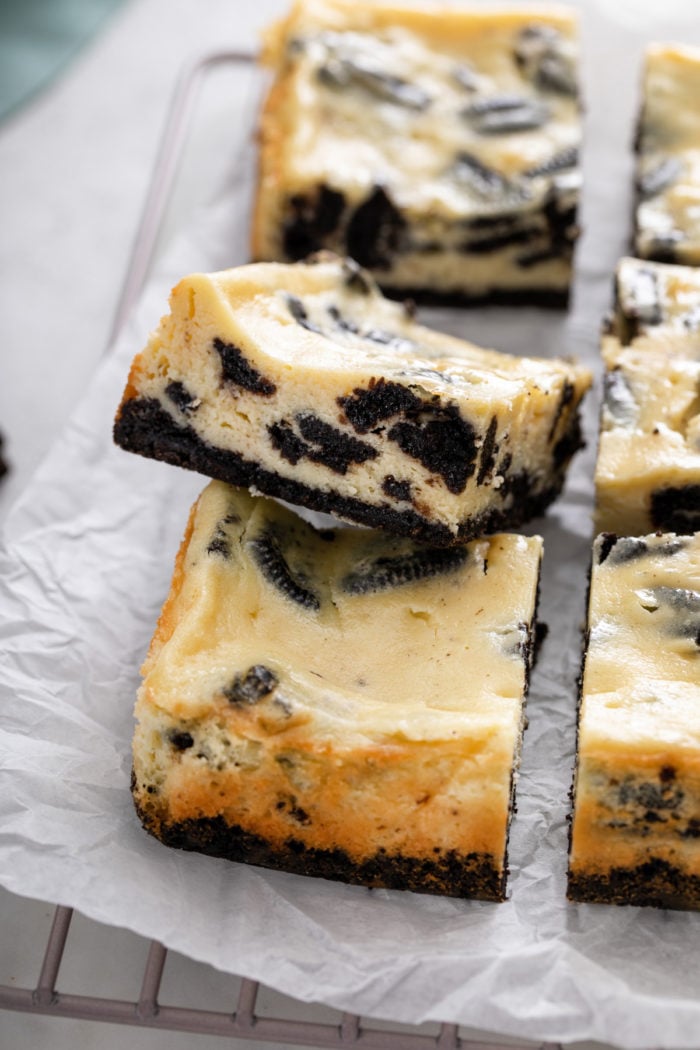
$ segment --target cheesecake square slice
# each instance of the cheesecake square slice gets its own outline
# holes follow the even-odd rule
[[[319,249],[331,249],[367,267],[388,293],[432,301],[566,304],[569,291],[581,176],[577,22],[571,9],[554,5],[467,8],[346,0],[296,0],[287,16],[269,31],[262,57],[274,77],[261,117],[258,191],[252,231],[252,256],[258,260],[298,260]]]
[[[636,141],[637,163],[634,252],[642,258],[689,265],[700,265],[700,107],[700,48],[654,43],[646,50],[642,89],[643,94]]]
[[[167,845],[293,872],[373,886],[496,900],[505,897],[506,849],[535,631],[534,625],[542,540],[510,534],[493,536],[454,548],[433,548],[366,529],[319,530],[282,505],[212,481],[193,509],[167,598],[143,669],[133,749],[133,796],[144,827]]]
[[[616,273],[616,302],[612,320],[602,338],[602,354],[605,365],[604,392],[595,480],[596,493],[595,530],[635,535],[654,530],[692,532],[700,530],[700,269],[628,259],[621,260]]]
[[[577,765],[574,784],[568,891],[571,900],[700,909],[700,535],[657,534],[630,538],[609,533],[598,535],[594,545],[578,729]]]
[[[351,263],[324,256],[309,264],[255,264],[220,273],[187,277],[173,290],[171,310],[133,365],[115,427],[115,439],[122,447],[353,521],[447,545],[487,532],[510,528],[543,511],[561,488],[570,457],[580,444],[578,405],[591,380],[588,371],[562,361],[518,358],[483,349],[417,325],[406,308],[383,297],[367,274]]]

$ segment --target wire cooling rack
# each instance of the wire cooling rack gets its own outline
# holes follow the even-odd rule
[[[137,999],[129,1000],[63,992],[57,986],[74,912],[70,907],[56,906],[36,986],[30,988],[0,984],[0,1008],[51,1016],[256,1041],[274,1042],[280,1045],[331,1048],[357,1047],[366,1050],[515,1050],[519,1047],[533,1047],[533,1042],[486,1042],[461,1036],[457,1024],[439,1024],[437,1034],[425,1034],[402,1025],[393,1030],[384,1025],[381,1029],[365,1023],[359,1014],[344,1013],[337,1024],[264,1016],[258,1011],[260,994],[264,987],[252,980],[231,977],[233,1010],[200,1009],[162,1003],[159,996],[169,950],[157,941],[150,942]],[[225,66],[252,66],[256,56],[250,52],[228,51],[205,54],[184,70],[175,90],[107,344],[111,348],[146,280],[184,149],[197,97],[202,83],[212,70]],[[562,1050],[561,1044],[541,1043],[538,1050]]]

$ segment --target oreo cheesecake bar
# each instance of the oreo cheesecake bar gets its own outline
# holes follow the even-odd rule
[[[167,598],[143,669],[133,750],[133,797],[145,829],[167,845],[283,870],[373,886],[502,901],[506,883],[506,846],[523,726],[523,709],[533,649],[535,612],[542,540],[510,534],[493,536],[454,548],[432,548],[366,529],[319,530],[282,505],[212,481],[194,507]]]
[[[598,536],[594,545],[578,733],[578,758],[574,784],[568,891],[572,900],[700,909],[700,532],[688,537],[665,533],[625,539],[607,532]]]
[[[700,110],[697,105],[700,94],[700,48],[654,44],[647,49],[643,79],[643,98],[636,139],[637,165],[634,251],[638,256],[663,262],[700,265]]]
[[[629,258],[621,261],[616,273],[616,302],[613,317],[602,339],[602,354],[605,364],[604,395],[596,473],[596,531],[612,531],[633,536],[655,530],[693,532],[700,529],[700,269],[653,263]]]
[[[483,349],[416,324],[407,308],[384,298],[369,277],[354,264],[323,256],[308,264],[253,264],[221,273],[184,278],[172,293],[171,311],[134,362],[115,426],[115,440],[124,448],[349,520],[445,545],[516,525],[542,512],[560,490],[571,455],[580,445],[578,404],[590,382],[589,372],[562,361],[518,358]]]
[[[269,31],[262,57],[274,78],[261,118],[258,191],[252,233],[252,255],[257,260],[300,260],[319,248],[350,256],[372,272],[387,293],[431,301],[565,304],[569,291],[581,176],[577,22],[571,10],[556,6],[463,9],[348,0],[296,0],[288,16]]]

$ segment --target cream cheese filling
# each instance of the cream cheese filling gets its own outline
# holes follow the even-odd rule
[[[210,484],[197,505],[193,533],[186,552],[181,585],[167,614],[172,629],[166,637],[157,635],[146,662],[140,702],[184,721],[233,710],[225,694],[235,677],[260,664],[273,673],[279,684],[264,716],[290,737],[312,730],[317,741],[332,740],[341,748],[371,743],[462,740],[476,762],[483,749],[512,755],[526,680],[528,636],[534,614],[542,540],[503,534],[470,543],[453,569],[420,579],[353,593],[344,582],[351,573],[366,573],[419,551],[429,559],[431,551],[366,530],[337,529],[332,542],[284,508],[216,482]],[[303,607],[267,578],[251,552],[251,543],[272,528],[283,538],[283,549],[294,575],[319,596],[319,608]],[[211,537],[225,538],[230,554],[223,557]]]

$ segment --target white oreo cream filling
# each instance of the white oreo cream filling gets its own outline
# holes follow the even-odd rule
[[[196,503],[167,600],[143,670],[134,743],[135,798],[147,828],[167,842],[179,827],[186,837],[198,821],[220,836],[201,845],[237,859],[260,861],[260,842],[266,843],[265,864],[294,867],[294,852],[308,852],[307,873],[458,895],[502,897],[505,884],[505,851],[531,658],[542,540],[501,534],[453,548],[432,548],[369,530],[318,530],[278,504],[214,481]],[[395,859],[386,870],[361,866],[380,856]],[[335,851],[336,868],[324,868],[320,851]],[[424,865],[412,874],[402,857]]]
[[[294,4],[290,15],[269,32],[264,57],[276,76],[262,116],[260,178],[253,235],[253,256],[260,259],[299,259],[322,247],[354,257],[387,287],[476,298],[538,290],[563,297],[568,289],[580,183],[579,152],[581,134],[577,82],[577,37],[574,16],[564,8],[473,10],[416,9],[392,3],[356,4],[341,0],[306,0]]]
[[[562,361],[511,357],[430,330],[415,323],[404,307],[383,298],[370,278],[353,264],[326,256],[308,264],[256,264],[216,274],[186,277],[173,291],[170,312],[134,363],[115,428],[116,440],[124,447],[346,518],[447,544],[520,522],[542,511],[560,489],[570,457],[579,445],[578,406],[591,381],[588,371]]]

